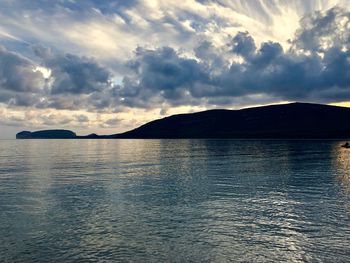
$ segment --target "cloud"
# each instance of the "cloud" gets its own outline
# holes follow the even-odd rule
[[[77,56],[70,54],[54,54],[49,50],[40,46],[35,46],[34,50],[37,56],[41,59],[42,65],[49,69],[51,71],[52,81],[50,88],[50,92],[53,94],[67,93],[68,94],[88,94],[102,90],[110,84],[110,74],[108,70],[97,63],[97,62],[90,58]]]
[[[254,97],[282,100],[308,100],[326,102],[332,102],[350,98],[349,90],[349,38],[349,12],[337,6],[325,12],[318,12],[304,18],[301,22],[302,27],[297,31],[289,49],[284,48],[280,43],[271,41],[263,42],[258,46],[253,36],[246,32],[239,32],[226,43],[219,46],[207,40],[199,42],[191,53],[170,47],[149,48],[139,47],[134,51],[134,57],[126,62],[123,71],[125,75],[120,83],[111,83],[114,76],[111,71],[92,58],[54,51],[39,45],[32,47],[38,60],[36,65],[28,59],[2,48],[0,54],[3,58],[0,65],[3,70],[1,88],[1,101],[7,101],[10,105],[33,106],[40,108],[73,109],[120,109],[126,107],[150,108],[155,107],[162,108],[166,104],[175,106],[186,105],[228,105],[236,101],[241,97]],[[41,71],[34,71],[39,65],[51,73],[45,80]],[[21,77],[12,79],[4,76],[17,76]]]
[[[37,70],[37,65],[29,59],[15,52],[11,52],[4,47],[0,46],[0,103],[4,103],[10,106],[19,106],[30,107],[36,104],[40,99],[41,94],[45,93],[45,90],[47,83],[42,73]]]
[[[10,51],[5,48],[0,46],[0,103],[4,103],[11,107],[29,107],[44,108],[67,109],[75,110],[76,109],[98,108],[109,107],[111,98],[110,93],[113,87],[111,83],[111,74],[108,69],[102,66],[92,58],[83,57],[70,54],[63,54],[59,52],[54,52],[50,49],[42,46],[34,46],[33,50],[37,59],[35,62],[15,52]]]
[[[43,88],[45,81],[41,72],[35,70],[35,64],[28,59],[16,53],[8,51],[5,47],[0,47],[0,90],[6,90],[12,92],[26,92],[35,93],[39,92],[41,88]]]
[[[118,118],[113,118],[106,120],[102,125],[101,123],[101,127],[115,127],[119,124],[121,120]]]
[[[248,32],[240,32],[233,38],[232,45],[232,52],[233,52],[244,57],[244,58],[248,58],[255,52],[256,48],[254,40],[249,34]]]
[[[76,115],[74,116],[77,122],[81,123],[85,123],[89,122],[89,117],[83,114],[78,114],[80,115]]]
[[[331,48],[338,48],[340,49],[349,47],[350,35],[349,31],[350,27],[350,14],[348,10],[338,7],[333,7],[325,13],[319,11],[303,18],[300,23],[300,27],[297,31],[296,36],[292,43],[295,49],[311,52],[324,52]]]
[[[46,114],[48,115],[43,115],[38,118],[40,120],[40,124],[44,126],[56,126],[60,127],[65,126],[71,123],[74,120],[70,117],[59,114]]]
[[[281,100],[305,100],[323,102],[332,102],[350,99],[350,31],[349,12],[337,7],[331,9],[324,13],[318,13],[306,18],[302,21],[303,28],[298,31],[290,49],[284,50],[281,44],[271,41],[263,42],[258,49],[253,38],[248,32],[239,32],[226,47],[226,52],[215,54],[212,50],[214,45],[207,41],[200,44],[194,51],[198,57],[190,58],[184,54],[169,47],[158,48],[153,50],[138,48],[135,53],[136,57],[127,64],[133,73],[124,78],[123,84],[120,88],[119,94],[131,106],[141,106],[140,100],[151,101],[156,98],[158,103],[166,101],[170,104],[176,105],[178,101],[194,105],[206,103],[213,98],[217,97],[216,101],[220,101],[219,97],[234,99],[238,97],[263,95]],[[233,56],[240,56],[242,60],[237,60]],[[219,46],[218,50],[225,49]],[[226,63],[221,62],[226,59]]]

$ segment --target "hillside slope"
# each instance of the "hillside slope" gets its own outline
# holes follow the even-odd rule
[[[292,104],[276,105],[236,110],[212,110],[196,113],[176,115],[153,121],[133,130],[120,134],[111,135],[112,138],[346,138],[350,137],[350,108],[332,106],[326,105],[302,103],[290,103]]]

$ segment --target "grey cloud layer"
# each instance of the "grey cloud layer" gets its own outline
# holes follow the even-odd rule
[[[40,63],[33,62],[16,53],[9,51],[3,47],[0,47],[0,102],[6,103],[12,106],[31,106],[39,108],[75,109],[82,108],[86,108],[89,104],[89,97],[96,93],[102,93],[111,88],[110,80],[111,76],[109,71],[90,58],[76,56],[71,54],[53,54],[51,50],[40,46],[33,47],[34,52],[39,59]],[[46,77],[37,67],[44,67],[50,70],[50,76]]]
[[[70,54],[52,54],[51,51],[41,47],[35,47],[35,52],[42,62],[42,65],[51,70],[53,78],[53,82],[50,90],[52,94],[68,93],[75,94],[87,94],[103,90],[109,84],[110,78],[110,74],[108,70],[102,67],[95,61],[91,59]]]
[[[340,8],[333,8],[324,14],[317,13],[302,20],[302,27],[297,33],[291,49],[284,51],[280,43],[268,42],[262,43],[258,49],[253,39],[248,32],[239,32],[227,46],[226,51],[221,53],[219,48],[215,54],[215,49],[211,43],[207,42],[202,43],[195,51],[196,59],[186,58],[171,48],[161,48],[153,50],[138,49],[134,60],[129,63],[130,67],[134,73],[134,77],[128,77],[124,79],[124,84],[121,89],[121,96],[126,97],[129,103],[134,99],[136,105],[140,97],[157,96],[171,103],[181,100],[185,102],[192,102],[188,98],[206,99],[216,97],[240,97],[261,94],[284,100],[306,100],[326,102],[350,100],[350,13]],[[231,63],[227,68],[224,61],[230,59],[234,55],[241,57],[243,61]]]
[[[38,92],[40,87],[44,84],[41,72],[34,72],[34,64],[29,60],[16,53],[10,52],[3,47],[0,46],[0,89],[9,91],[14,92]]]
[[[264,42],[258,48],[253,37],[247,32],[240,32],[225,45],[217,46],[209,41],[203,41],[193,50],[192,57],[170,47],[150,49],[140,47],[135,52],[135,57],[127,62],[124,69],[125,75],[121,84],[112,84],[113,75],[111,71],[94,60],[86,57],[54,52],[42,47],[33,48],[40,65],[51,69],[51,78],[45,80],[41,73],[33,70],[35,63],[3,48],[0,49],[0,100],[9,104],[66,109],[117,109],[125,106],[146,108],[159,107],[164,104],[173,105],[228,105],[232,102],[248,98],[255,100],[261,99],[260,103],[269,102],[274,99],[283,100],[305,100],[317,102],[330,102],[350,100],[350,12],[340,8],[334,8],[324,13],[316,13],[303,19],[294,39],[290,40],[291,48],[285,51],[280,44],[275,42]]]

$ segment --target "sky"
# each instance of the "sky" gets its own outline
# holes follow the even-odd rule
[[[114,0],[110,1],[104,0],[1,0],[0,5],[0,139],[14,138],[17,131],[62,128],[73,130],[82,135],[91,133],[108,134],[121,132],[134,128],[151,120],[175,114],[218,108],[236,109],[253,106],[299,101],[350,106],[350,0],[181,0]]]

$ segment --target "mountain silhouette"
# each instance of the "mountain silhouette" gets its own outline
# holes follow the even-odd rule
[[[112,137],[119,138],[341,138],[350,137],[350,108],[340,107],[326,105],[303,103],[293,103],[289,104],[265,106],[238,110],[211,110],[197,113],[176,115],[153,121],[133,130],[120,134],[113,135]]]
[[[308,103],[290,103],[292,104],[274,105],[236,110],[211,110],[195,113],[175,115],[153,121],[127,132],[118,134],[99,136],[95,134],[86,136],[77,136],[74,138],[139,138],[145,139],[168,138],[259,138],[282,138],[299,139],[303,138],[307,139],[328,138],[350,138],[350,108]]]
[[[72,139],[77,137],[75,133],[71,131],[67,130],[59,129],[55,129],[57,130],[45,130],[32,132],[28,131],[23,131],[16,134],[16,138],[19,139]]]

